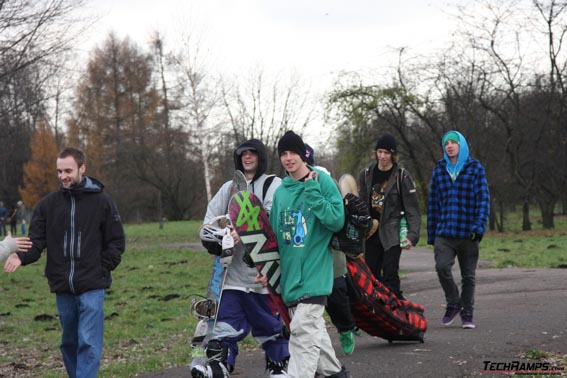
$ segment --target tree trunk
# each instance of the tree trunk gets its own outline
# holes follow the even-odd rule
[[[554,215],[555,201],[548,198],[547,200],[542,199],[539,202],[541,212],[543,228],[546,229],[554,229]]]
[[[529,211],[529,196],[525,196],[523,205],[522,214],[523,218],[522,229],[523,231],[527,231],[531,230],[531,225]]]
[[[505,207],[503,201],[499,201],[499,215],[500,221],[498,225],[498,231],[500,232],[504,232],[504,209]]]

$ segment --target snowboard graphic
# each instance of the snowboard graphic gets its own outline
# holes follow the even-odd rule
[[[270,294],[270,298],[273,309],[281,316],[285,324],[289,327],[290,322],[290,318],[288,310],[281,297],[280,280],[281,276],[279,251],[275,234],[269,222],[269,219],[263,207],[261,202],[253,193],[246,191],[241,191],[234,194],[229,203],[229,216],[233,225],[246,249],[246,253],[261,274],[268,278],[268,287]]]

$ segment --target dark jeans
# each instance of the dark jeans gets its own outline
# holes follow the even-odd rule
[[[444,291],[447,304],[456,305],[463,307],[465,311],[473,309],[474,305],[475,281],[475,277],[479,254],[479,242],[466,239],[459,239],[436,237],[434,245],[435,266],[440,283]],[[459,290],[453,278],[452,269],[455,262],[455,256],[458,260],[461,273],[461,282],[462,286],[460,296]]]
[[[238,350],[238,343],[246,337],[250,332],[264,350],[267,357],[275,362],[280,362],[289,357],[288,342],[283,336],[283,323],[279,316],[274,315],[270,306],[268,294],[262,294],[228,289],[223,291],[222,298],[217,317],[217,322],[214,336],[221,340],[222,345],[229,348],[226,364],[235,367]]]
[[[327,306],[326,309],[334,326],[337,328],[338,332],[343,332],[355,329],[356,325],[351,311],[349,298],[348,296],[346,280],[345,276],[341,276],[334,279],[333,289],[331,295],[328,296]]]
[[[371,238],[366,241],[365,259],[367,264],[375,277],[387,287],[392,292],[399,298],[403,299],[402,292],[400,286],[399,269],[399,265],[401,254],[401,249],[399,245],[391,248],[385,252],[377,232]]]

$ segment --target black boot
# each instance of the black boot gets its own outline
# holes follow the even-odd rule
[[[229,372],[226,366],[226,361],[228,353],[228,348],[222,346],[220,340],[212,340],[208,342],[206,349],[207,359],[208,357],[207,365],[198,365],[191,369],[192,378],[229,378],[230,376]]]
[[[351,377],[350,372],[349,373],[343,365],[341,371],[330,376],[326,377],[327,378],[349,378]]]
[[[266,370],[269,374],[269,378],[283,378],[287,377],[287,370],[288,360],[290,359],[287,358],[279,362],[275,362],[266,357]]]

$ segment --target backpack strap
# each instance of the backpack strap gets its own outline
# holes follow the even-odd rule
[[[403,194],[401,188],[402,188],[401,181],[403,179],[403,175],[405,170],[403,167],[400,167],[398,174],[396,178],[397,187],[399,196],[400,196],[400,200],[402,208],[405,212],[405,208],[403,202]]]
[[[268,175],[263,184],[262,195],[262,202],[264,201],[266,194],[273,181],[275,177],[275,174],[271,174],[273,175]]]

